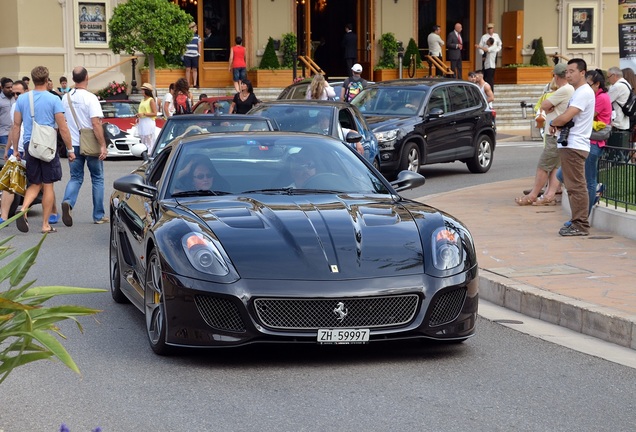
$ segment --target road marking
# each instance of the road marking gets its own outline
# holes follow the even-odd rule
[[[479,304],[479,315],[488,320],[529,335],[567,348],[612,362],[636,369],[636,351],[628,348],[617,345],[552,324],[527,316],[480,299]],[[521,320],[522,324],[514,323]]]

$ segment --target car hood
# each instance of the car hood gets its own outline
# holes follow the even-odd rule
[[[185,205],[203,221],[219,240],[242,278],[334,280],[338,279],[387,277],[420,274],[424,271],[422,244],[416,222],[408,210],[384,197],[316,195],[259,195],[252,198],[246,197],[229,198],[220,197],[212,202],[179,203]]]
[[[411,124],[415,122],[420,122],[423,120],[418,116],[365,116],[365,118],[370,127],[374,132],[378,131],[382,131],[400,128]]]

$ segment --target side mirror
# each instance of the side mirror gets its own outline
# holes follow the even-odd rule
[[[147,160],[149,159],[148,154],[148,149],[145,144],[139,143],[135,144],[131,147],[131,153],[136,157],[140,157],[144,159],[142,160]]]
[[[429,113],[429,118],[439,118],[443,117],[444,113],[444,111],[440,108],[432,108]]]
[[[356,131],[350,130],[347,134],[345,139],[347,143],[356,143],[362,141],[363,137]]]
[[[398,175],[395,181],[391,182],[392,187],[398,192],[405,190],[412,189],[421,186],[425,184],[425,177],[418,173],[406,170],[402,170]]]
[[[157,188],[145,183],[142,177],[136,174],[129,174],[114,181],[113,188],[119,191],[152,199],[157,195]]]

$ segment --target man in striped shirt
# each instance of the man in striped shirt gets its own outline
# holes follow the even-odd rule
[[[186,80],[188,80],[190,87],[198,88],[198,84],[197,80],[199,59],[201,50],[201,40],[197,32],[197,24],[193,22],[189,26],[190,30],[193,31],[193,36],[190,42],[186,46],[186,51],[184,55],[184,61],[186,69]]]

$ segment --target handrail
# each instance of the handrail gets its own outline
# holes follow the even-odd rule
[[[304,55],[299,55],[298,58],[309,70],[311,74],[312,75],[316,74],[320,74],[324,75],[325,74],[323,70],[309,57]]]
[[[104,69],[90,76],[92,77],[89,78],[93,79],[102,74],[125,63],[129,61],[136,60],[139,58],[137,56],[133,56],[124,59],[119,62]]]
[[[567,62],[571,59],[563,55],[556,53],[554,54],[549,54],[546,56],[551,57],[554,59],[556,58],[564,60],[566,62]]]
[[[454,75],[454,72],[441,60],[438,57],[429,55],[428,53],[425,57],[425,58],[428,62],[433,64],[446,75]]]

